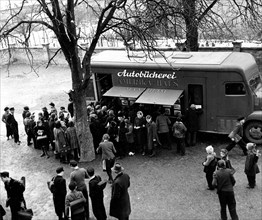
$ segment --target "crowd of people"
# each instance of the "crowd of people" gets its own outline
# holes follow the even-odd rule
[[[95,174],[93,168],[84,169],[77,166],[80,156],[80,148],[77,133],[74,124],[74,110],[71,100],[67,110],[63,106],[58,113],[54,103],[49,103],[50,109],[43,107],[41,112],[36,115],[30,112],[29,106],[25,106],[22,114],[24,127],[27,138],[27,146],[33,145],[37,149],[42,149],[41,157],[49,158],[49,150],[54,151],[55,156],[63,163],[69,163],[73,170],[70,176],[70,182],[68,186],[70,191],[67,195],[66,181],[63,177],[64,171],[62,166],[57,169],[57,176],[52,179],[52,190],[55,210],[59,220],[67,218],[70,210],[72,219],[89,219],[88,190],[84,180],[89,178],[89,191],[94,214],[96,218],[102,220],[107,218],[103,201],[103,193],[106,183],[112,184],[112,197],[110,205],[110,215],[122,220],[127,219],[131,212],[128,189],[130,185],[129,176],[123,173],[123,169],[116,159],[137,154],[152,157],[156,156],[156,148],[171,149],[171,134],[176,143],[176,151],[183,157],[186,153],[186,146],[194,146],[196,142],[196,136],[198,129],[198,117],[203,112],[192,103],[183,116],[179,115],[173,123],[165,113],[165,108],[157,108],[155,112],[144,114],[142,108],[132,109],[108,109],[106,105],[94,104],[88,105],[87,112],[90,129],[93,137],[94,149],[97,154],[102,154],[103,169],[108,175],[108,180],[104,181],[101,177]],[[259,171],[257,164],[259,153],[254,143],[245,143],[243,139],[243,130],[244,116],[237,120],[235,128],[229,135],[231,143],[220,152],[220,158],[217,157],[212,146],[206,148],[207,156],[203,164],[209,190],[217,189],[218,195],[221,207],[221,219],[226,219],[226,205],[228,205],[232,220],[238,220],[233,188],[235,180],[233,175],[235,171],[228,157],[228,153],[235,145],[239,145],[246,156],[245,172],[247,176],[249,188],[254,188],[256,184],[255,176]],[[13,138],[15,143],[20,144],[18,124],[14,116],[14,107],[6,108],[1,120],[6,124],[7,140]],[[13,180],[9,176],[8,172],[2,172],[1,177],[9,195],[8,186]],[[14,215],[12,210],[17,210],[17,203],[11,206],[12,217]],[[19,196],[19,203],[24,201],[23,196]],[[112,175],[113,170],[117,175],[114,179]]]
[[[107,218],[106,210],[104,204],[104,195],[103,191],[106,186],[107,181],[101,179],[100,175],[95,175],[94,168],[88,167],[87,169],[78,167],[77,161],[71,159],[70,164],[72,170],[68,186],[69,192],[68,192],[65,178],[63,177],[64,173],[64,168],[59,166],[56,170],[57,175],[53,177],[51,181],[48,182],[49,188],[53,195],[53,201],[56,214],[59,220],[88,220],[90,216],[89,209],[89,197],[90,197],[93,213],[97,220],[106,220]],[[109,211],[109,215],[121,220],[128,220],[131,210],[130,200],[128,190],[130,186],[130,176],[122,171],[124,170],[120,163],[115,163],[111,170],[116,174],[114,180],[111,184],[112,190]],[[9,176],[9,172],[5,171],[0,173],[2,181],[4,182],[7,193],[7,198],[6,207],[10,206],[12,220],[19,220],[25,219],[20,215],[20,211],[25,204],[25,200],[23,194],[25,190],[25,186],[21,181],[13,179]],[[1,210],[5,211],[0,213],[0,220],[6,212],[1,205]],[[85,179],[89,179],[89,196]]]

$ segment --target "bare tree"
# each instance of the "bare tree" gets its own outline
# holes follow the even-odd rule
[[[76,114],[76,126],[80,143],[81,155],[81,161],[92,161],[95,157],[92,137],[87,120],[86,94],[88,83],[92,74],[90,68],[91,58],[97,45],[99,38],[108,31],[112,30],[121,36],[127,46],[130,39],[126,38],[126,31],[131,32],[133,37],[139,42],[143,49],[149,48],[153,48],[153,42],[154,38],[150,35],[148,23],[140,23],[138,22],[145,9],[137,10],[138,5],[142,6],[148,1],[144,0],[137,1],[117,0],[95,0],[91,1],[83,0],[36,0],[34,6],[36,9],[34,16],[29,19],[25,17],[21,16],[17,19],[20,14],[26,9],[25,4],[26,0],[22,0],[21,6],[14,11],[0,29],[0,38],[6,38],[12,35],[22,27],[26,38],[20,39],[26,43],[32,32],[33,27],[40,25],[47,29],[51,30],[55,35],[60,45],[61,49],[70,68],[72,81],[72,89],[70,95],[73,100]],[[80,7],[91,8],[92,13],[97,16],[97,21],[95,30],[94,30],[91,42],[88,48],[82,48],[79,44],[79,39],[82,31],[77,28],[75,11]],[[84,57],[80,56],[80,49],[85,51]]]

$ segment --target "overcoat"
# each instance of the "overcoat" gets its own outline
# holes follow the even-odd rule
[[[152,150],[153,148],[154,141],[155,139],[157,143],[160,143],[158,137],[157,132],[157,128],[155,122],[151,122],[146,124],[147,134],[147,144],[148,150]]]
[[[130,179],[129,175],[126,174],[121,172],[115,178],[112,185],[112,192],[110,204],[110,209],[109,214],[114,217],[119,219],[123,219],[128,217],[130,215],[131,211],[130,199],[128,191],[128,189],[130,186]]]
[[[100,176],[96,176],[90,180],[89,183],[89,195],[91,199],[92,205],[92,209],[94,214],[97,219],[98,220],[104,220],[107,218],[103,200],[104,195],[103,192],[104,187],[105,189],[106,183],[100,185],[99,182],[101,181],[101,177]]]

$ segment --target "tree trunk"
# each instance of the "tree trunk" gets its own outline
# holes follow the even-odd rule
[[[184,11],[184,15],[186,27],[186,50],[189,51],[198,51],[198,20],[196,16],[196,0],[184,0],[183,3]]]
[[[198,29],[197,25],[191,24],[187,24],[186,27],[186,47],[187,51],[198,51]]]
[[[86,162],[91,161],[95,159],[95,155],[92,135],[90,131],[89,124],[87,120],[87,114],[86,95],[85,90],[80,90],[82,91],[74,91],[74,99],[73,97],[75,108],[75,115],[76,127],[79,141],[80,145],[80,162]]]

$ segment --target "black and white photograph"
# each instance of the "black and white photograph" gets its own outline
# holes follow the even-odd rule
[[[262,0],[0,0],[0,104],[2,117],[0,131],[0,220],[203,220],[262,220],[262,158]]]

